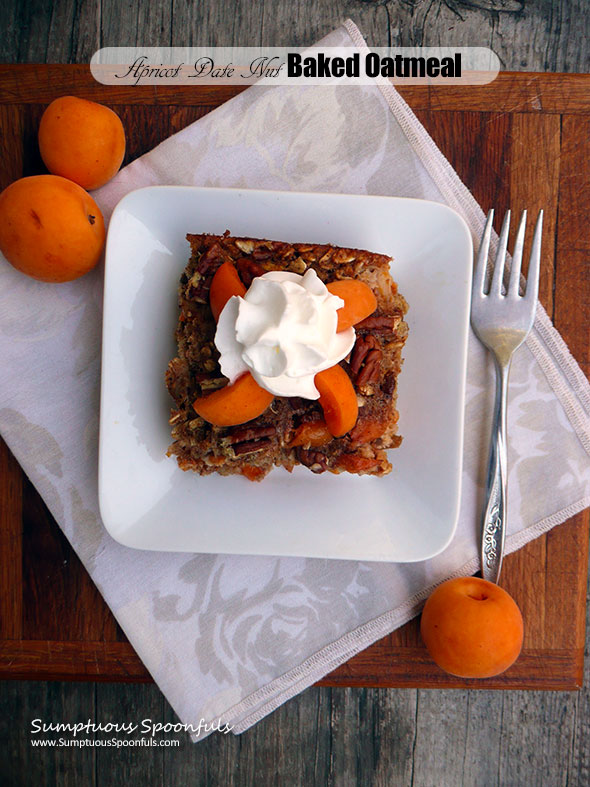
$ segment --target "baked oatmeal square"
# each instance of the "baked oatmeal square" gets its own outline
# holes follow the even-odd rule
[[[409,329],[404,319],[408,307],[390,274],[391,257],[366,251],[325,245],[284,242],[231,236],[227,231],[224,235],[187,235],[191,250],[190,260],[181,277],[179,289],[180,314],[176,334],[178,354],[167,366],[166,384],[175,403],[170,419],[173,441],[167,454],[175,456],[181,469],[199,473],[240,474],[251,480],[261,481],[273,467],[281,466],[290,471],[297,465],[305,466],[315,473],[344,472],[382,476],[393,469],[385,451],[400,445],[402,437],[397,434],[397,380],[402,364],[402,352]],[[227,385],[229,380],[222,374],[215,340],[216,324],[209,302],[209,290],[215,273],[225,262],[233,265],[246,290],[254,279],[271,271],[281,271],[303,275],[312,268],[324,284],[345,279],[361,281],[370,287],[378,305],[372,314],[354,325],[355,335],[353,350],[339,363],[353,385],[358,405],[358,420],[344,436],[334,437],[326,429],[323,411],[319,401],[295,396],[275,396],[263,413],[245,423],[228,426],[216,426],[197,414],[194,402]]]

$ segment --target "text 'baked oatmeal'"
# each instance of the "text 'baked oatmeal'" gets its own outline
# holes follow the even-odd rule
[[[169,363],[165,381],[175,404],[170,417],[173,440],[167,455],[175,455],[181,469],[200,473],[241,474],[251,480],[260,480],[276,465],[290,470],[302,464],[315,473],[344,472],[381,476],[392,470],[385,450],[399,446],[402,438],[397,433],[397,380],[408,330],[404,317],[408,307],[390,274],[390,257],[366,251],[332,246],[231,237],[227,231],[224,236],[187,234],[192,253],[179,285],[180,316],[176,333],[179,354]]]

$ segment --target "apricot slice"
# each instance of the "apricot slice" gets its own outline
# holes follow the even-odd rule
[[[313,379],[320,394],[319,402],[322,408],[327,427],[333,437],[341,437],[352,429],[357,421],[358,413],[358,404],[355,389],[346,371],[340,365],[336,365],[317,373]]]
[[[433,660],[446,672],[465,678],[483,678],[495,676],[503,672],[515,662],[521,650],[523,638],[523,619],[519,608],[511,596],[498,585],[476,577],[462,577],[448,580],[435,589],[425,604],[421,619],[421,635]]]
[[[0,250],[11,264],[20,271],[37,279],[50,282],[64,282],[78,278],[93,268],[99,262],[105,239],[105,229],[102,214],[92,197],[78,185],[67,179],[53,175],[41,175],[22,178],[9,185],[0,195]]]
[[[359,419],[350,436],[351,440],[351,446],[355,447],[363,444],[367,444],[381,437],[386,430],[388,425],[386,421],[367,417],[364,419]]]
[[[197,398],[193,404],[194,409],[204,420],[217,426],[232,426],[248,422],[263,413],[271,403],[275,396],[257,384],[250,372],[246,372],[238,378],[235,382],[202,397]]]
[[[246,477],[250,481],[261,481],[266,474],[266,470],[262,468],[251,465],[244,465],[241,470],[241,474]]]
[[[51,173],[68,178],[86,189],[95,189],[103,185],[117,173],[123,161],[126,144],[124,128],[118,115],[107,107],[98,103],[73,96],[63,96],[50,103],[41,119],[38,136],[40,153],[46,166]]]
[[[374,457],[372,458],[360,456],[356,454],[342,454],[338,459],[339,466],[351,473],[359,473],[366,472],[376,467],[379,463],[379,459]]]
[[[221,312],[229,299],[233,296],[244,296],[246,292],[246,288],[240,278],[237,270],[231,262],[224,262],[216,271],[211,282],[209,294],[209,299],[212,312],[215,320],[217,321]]]
[[[377,307],[377,300],[371,288],[364,282],[352,279],[341,279],[329,283],[325,286],[331,294],[339,297],[344,301],[344,305],[337,312],[338,319],[337,332],[345,330],[364,319],[374,312]]]
[[[306,447],[319,447],[325,445],[332,439],[332,435],[327,426],[326,422],[321,419],[302,423],[296,430],[293,438],[288,445],[292,447],[302,446]]]

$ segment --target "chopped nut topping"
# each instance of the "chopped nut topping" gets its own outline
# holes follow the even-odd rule
[[[249,288],[254,278],[255,278],[264,274],[264,268],[259,263],[252,259],[247,257],[244,257],[237,260],[235,264],[241,280],[246,288]]]
[[[293,260],[289,265],[289,270],[294,273],[301,275],[306,272],[307,266],[305,261],[300,257]]]
[[[223,376],[218,378],[209,378],[201,380],[200,383],[203,392],[208,392],[222,388],[226,384],[227,380]]]
[[[247,254],[251,254],[254,248],[254,241],[248,240],[236,239],[235,244],[243,253]]]
[[[313,472],[317,474],[323,473],[328,469],[327,458],[323,453],[313,449],[306,449],[299,447],[296,450],[297,457],[300,463],[308,467]]]

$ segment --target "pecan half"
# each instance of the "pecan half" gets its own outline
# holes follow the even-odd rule
[[[360,331],[369,330],[375,332],[393,332],[402,319],[402,315],[398,313],[391,313],[393,314],[371,315],[355,325],[355,330]]]
[[[223,250],[219,243],[214,243],[199,259],[195,265],[195,269],[191,277],[186,286],[185,293],[185,297],[189,300],[204,303],[208,303],[208,294],[211,282],[216,269],[225,259]]]
[[[266,448],[272,442],[268,437],[259,439],[236,443],[232,447],[235,456],[253,453],[260,451]]]
[[[317,474],[323,473],[328,469],[327,464],[327,457],[322,453],[316,450],[298,447],[296,450],[296,455],[299,462],[309,468],[313,472]]]
[[[363,363],[371,350],[381,348],[378,341],[373,335],[358,335],[351,354],[350,363],[350,370],[354,378],[356,378]]]
[[[232,427],[224,438],[224,440],[231,444],[255,440],[272,436],[276,434],[276,427],[273,425],[245,426]]]
[[[240,278],[246,288],[249,288],[254,278],[260,276],[265,272],[263,267],[259,263],[252,259],[247,257],[242,257],[237,260],[235,264]]]
[[[393,394],[396,384],[396,376],[394,372],[388,371],[385,376],[381,388],[384,393],[389,396]]]
[[[255,260],[266,260],[270,258],[273,254],[273,249],[262,246],[258,246],[252,251],[252,255]]]
[[[381,349],[371,349],[365,358],[362,366],[356,378],[356,383],[358,387],[362,389],[363,387],[376,382],[379,378],[380,372],[382,353]]]
[[[268,447],[271,443],[271,437],[276,434],[276,427],[272,425],[262,426],[242,426],[232,427],[222,439],[222,442],[230,445],[235,457],[260,451]]]
[[[222,247],[219,243],[215,243],[209,247],[205,253],[201,255],[196,267],[196,270],[202,273],[209,270],[212,265],[217,262],[222,263],[226,257]]]
[[[382,353],[379,342],[373,335],[359,335],[355,343],[351,356],[350,363],[350,367],[354,380],[358,387],[365,386],[376,381],[379,378]]]

